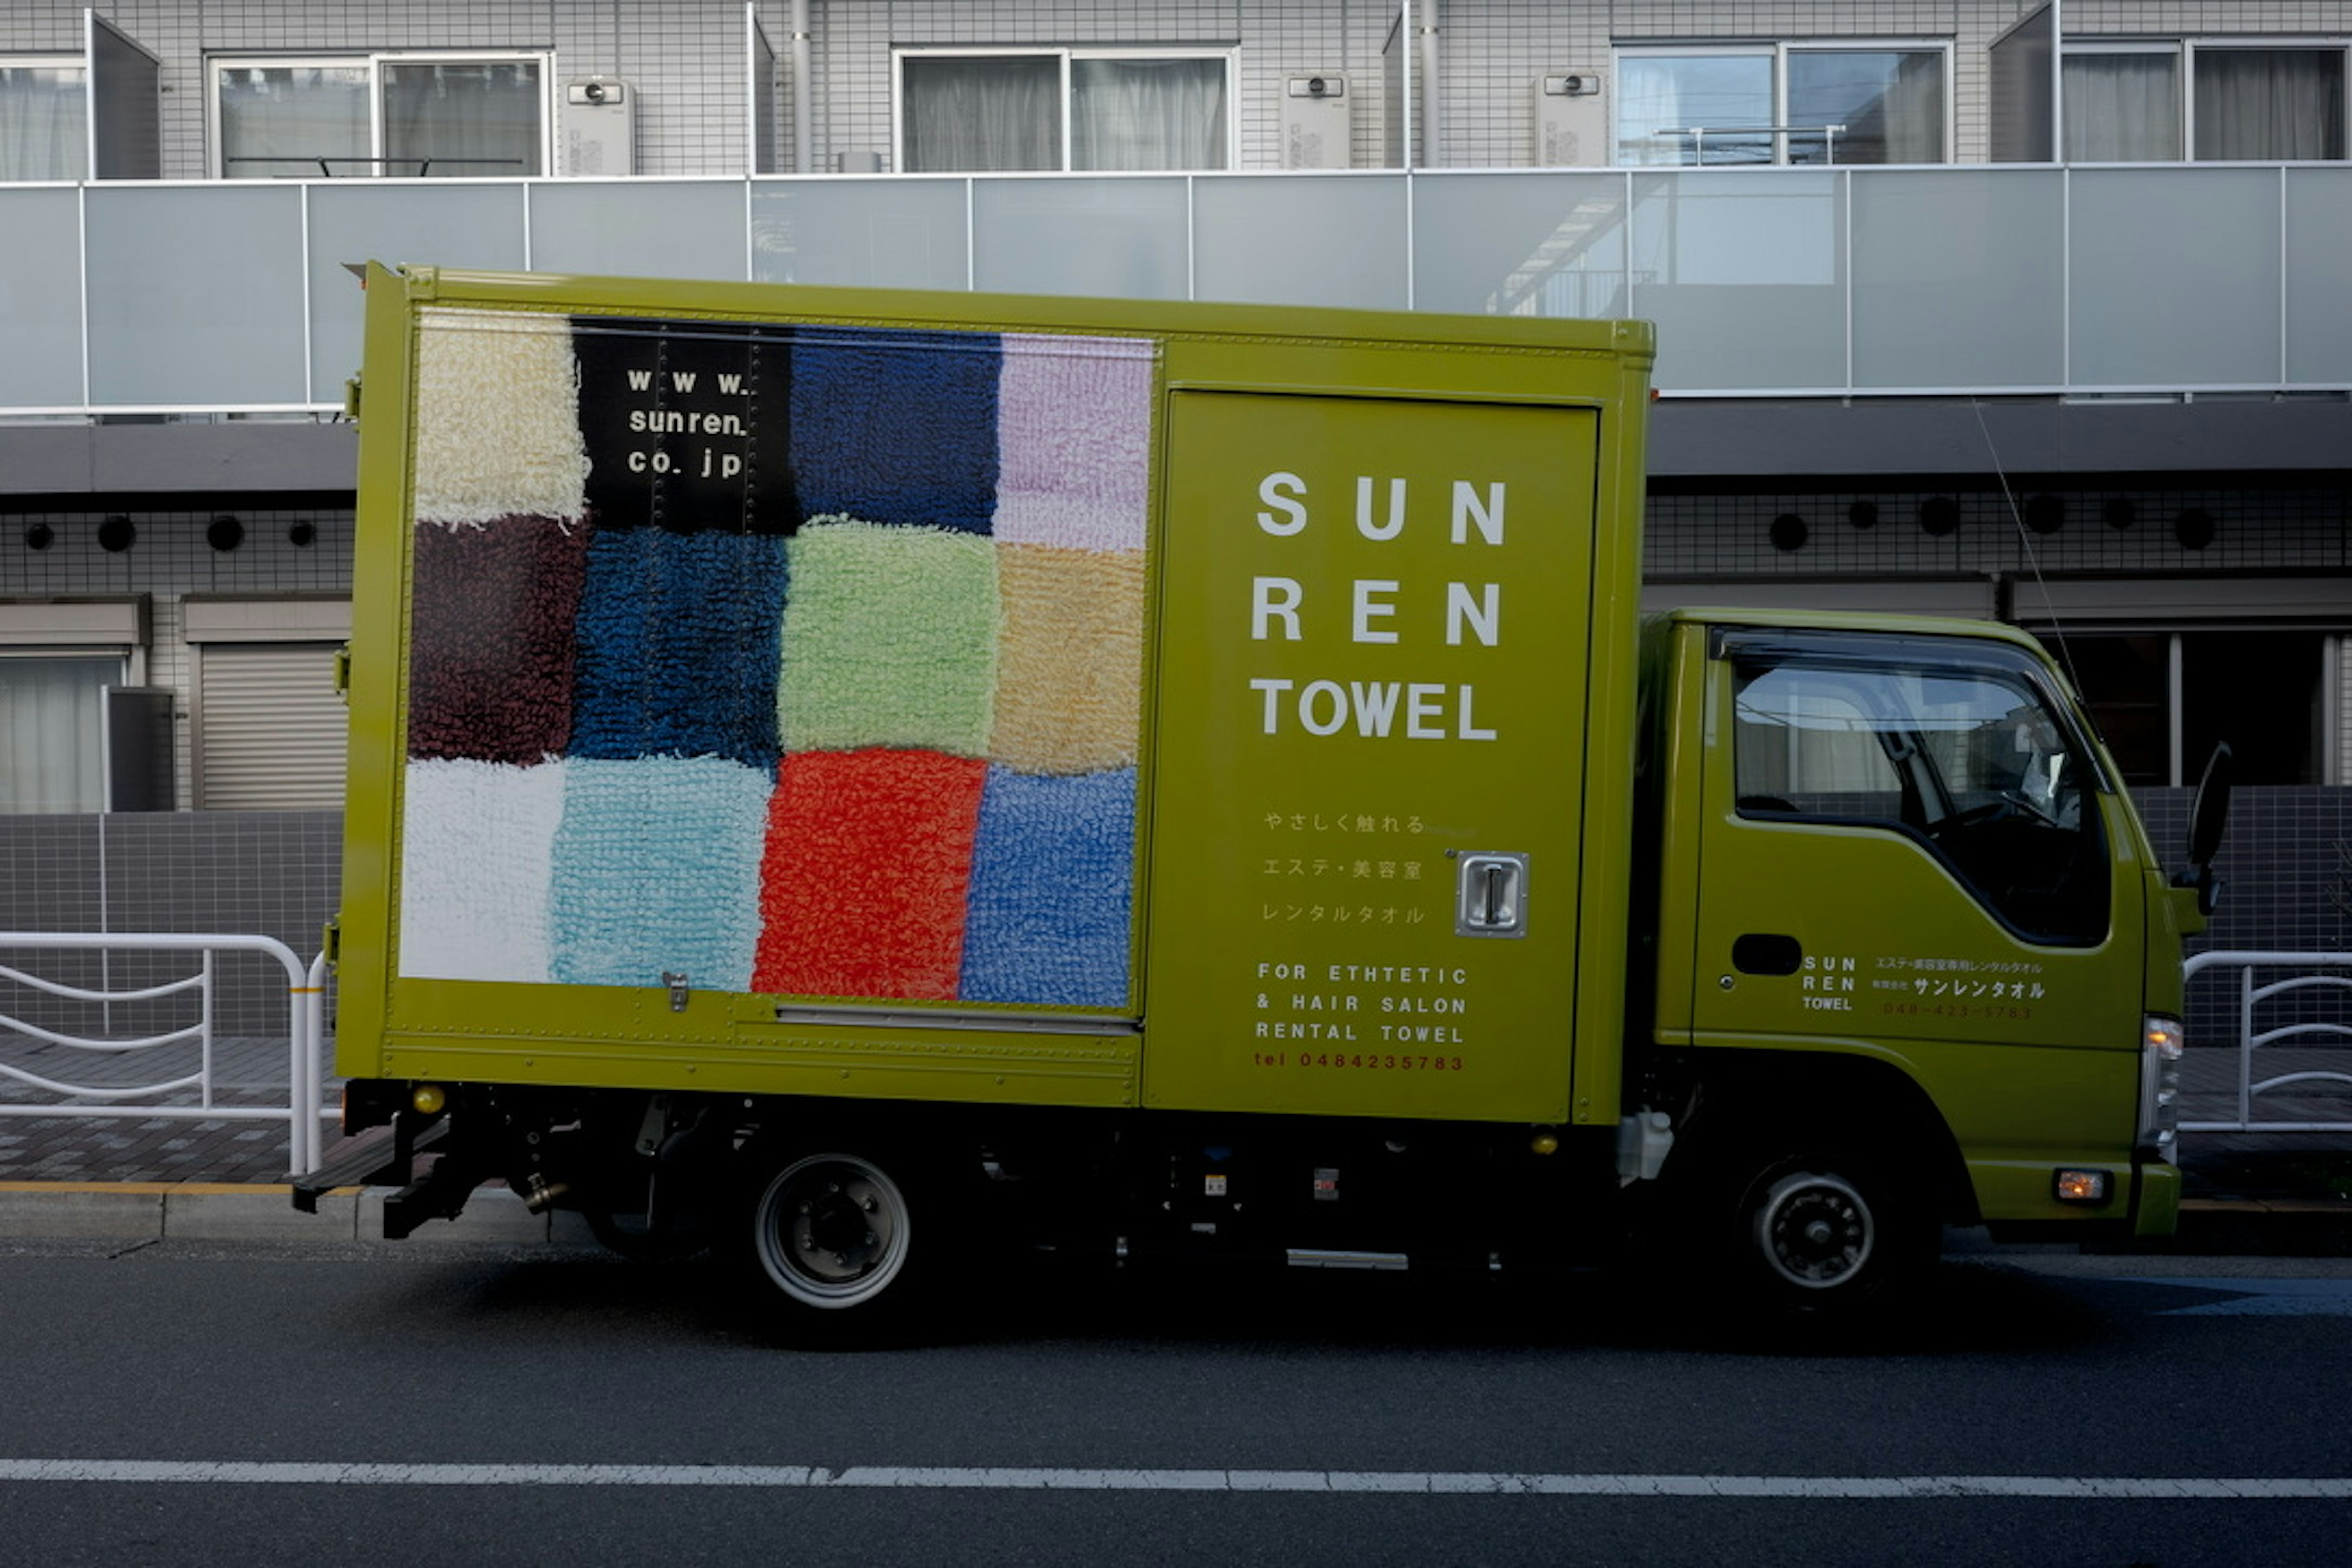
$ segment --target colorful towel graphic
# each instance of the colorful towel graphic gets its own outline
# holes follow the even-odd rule
[[[421,525],[415,530],[408,753],[418,758],[467,758],[529,765],[564,750],[571,731],[573,670],[573,625],[579,605],[588,542],[586,526],[541,517],[503,516],[483,524]]]
[[[997,563],[1003,610],[993,726],[987,754],[1024,773],[1076,774],[1131,765],[1139,752],[1144,581],[1140,552],[1098,552],[1045,546],[998,544]]]
[[[819,996],[954,1000],[975,827],[987,767],[981,762],[917,750],[788,755],[781,768],[761,876],[762,930],[752,986],[759,991]]]
[[[663,973],[685,973],[696,989],[745,990],[759,937],[759,874],[771,786],[767,775],[731,761],[701,757],[618,762],[575,758],[560,764],[565,777],[562,816],[553,842],[551,913],[551,978],[563,983],[636,986],[659,986]]]
[[[779,627],[787,590],[784,539],[719,531],[678,535],[651,529],[608,531],[599,527],[592,532],[586,554],[585,584],[576,618],[577,660],[570,755],[593,758],[720,756],[771,774],[780,753],[776,731]]]
[[[788,752],[924,748],[965,756],[984,755],[991,730],[999,610],[994,545],[972,535],[827,518],[808,522],[788,546],[792,591],[784,623],[777,725]]]
[[[994,334],[803,328],[794,337],[791,403],[792,464],[803,518],[845,514],[871,521],[986,533],[995,509],[998,477],[998,340]]]
[[[973,857],[959,996],[969,1001],[1116,1008],[1128,1003],[1136,775],[1132,768],[1075,778],[1034,778],[1000,766],[989,769]]]
[[[411,761],[404,771],[404,850],[401,880],[401,968],[413,977],[534,983],[550,978],[549,898],[553,878],[553,843],[564,804],[565,769],[556,764],[529,767],[470,760]]]
[[[1156,346],[1135,340],[439,311],[423,334],[402,914],[404,975],[656,988],[668,973],[701,988],[829,998],[1113,1009],[1132,1006],[1133,889]]]
[[[588,458],[578,418],[577,377],[568,321],[562,317],[434,308],[422,312],[417,353],[415,444],[415,516],[441,523],[481,523],[519,513],[574,521],[584,513]]]
[[[1001,541],[1101,551],[1141,551],[1144,541],[1155,347],[1150,342],[1006,334],[1003,340],[1003,363],[999,392],[1001,475],[992,534]]]
[[[600,528],[656,526],[675,531],[790,533],[801,521],[789,462],[790,349],[787,331],[716,322],[664,322],[593,317],[574,319],[573,332],[579,368],[580,426],[596,459],[586,480],[586,503]]]

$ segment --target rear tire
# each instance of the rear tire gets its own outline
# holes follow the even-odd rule
[[[793,1154],[760,1167],[741,1227],[748,1279],[760,1309],[783,1337],[804,1343],[866,1342],[904,1331],[934,1245],[923,1184],[912,1178],[905,1163],[873,1153],[835,1149]]]

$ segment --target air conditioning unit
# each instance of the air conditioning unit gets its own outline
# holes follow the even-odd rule
[[[1603,78],[1597,70],[1579,69],[1547,73],[1536,79],[1534,95],[1535,126],[1533,163],[1538,166],[1603,166],[1610,162],[1611,131]]]
[[[635,93],[632,85],[614,77],[592,76],[567,80],[559,122],[557,164],[561,175],[575,177],[634,175]]]
[[[1351,166],[1351,103],[1349,80],[1343,73],[1293,73],[1286,79],[1282,104],[1282,166],[1288,169],[1345,169]]]

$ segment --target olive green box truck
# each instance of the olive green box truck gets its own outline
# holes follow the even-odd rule
[[[2168,1233],[2178,1206],[2170,1127],[2183,938],[2201,922],[2196,868],[2168,877],[2065,680],[2031,637],[1990,624],[1639,607],[1647,325],[375,269],[369,276],[337,1051],[353,1141],[296,1189],[382,1184],[388,1236],[457,1212],[492,1179],[631,1249],[725,1248],[786,1325],[815,1334],[898,1316],[974,1257],[1219,1255],[1322,1266],[1520,1270],[1614,1250],[1706,1260],[1783,1306],[1857,1301],[1933,1254],[1945,1223],[2061,1238]]]

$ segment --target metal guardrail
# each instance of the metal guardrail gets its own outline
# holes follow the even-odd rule
[[[2299,1085],[2332,1082],[2352,1095],[2352,1070],[2308,1068],[2255,1079],[2254,1052],[2289,1041],[2330,1041],[2352,1039],[2352,1024],[2319,1019],[2291,1020],[2268,1028],[2257,1028],[2257,1011],[2263,1005],[2286,996],[2330,991],[2352,992],[2352,953],[2239,951],[2216,951],[2193,954],[2183,966],[2189,983],[2209,970],[2226,970],[2237,973],[2237,1067],[2235,1085],[2237,1117],[2234,1121],[2182,1121],[2181,1131],[2317,1132],[2352,1131],[2352,1109],[2342,1119],[2257,1121],[2253,1114],[2255,1097]],[[2296,970],[2284,978],[2259,981],[2258,971]]]
[[[306,966],[286,944],[266,936],[162,933],[127,934],[0,932],[0,950],[194,952],[200,959],[194,974],[156,984],[119,990],[69,985],[0,963],[0,978],[71,1002],[102,1005],[165,1001],[183,994],[194,998],[196,1017],[193,1024],[144,1036],[75,1035],[0,1013],[0,1040],[22,1037],[94,1058],[127,1059],[140,1053],[194,1044],[196,1070],[140,1082],[75,1083],[0,1060],[0,1077],[62,1098],[56,1100],[0,1102],[0,1116],[169,1119],[194,1121],[280,1121],[289,1126],[289,1169],[299,1173],[319,1165],[321,1115],[324,954]],[[215,1102],[215,957],[224,952],[251,952],[276,960],[288,976],[288,1093],[285,1106],[224,1105]]]

